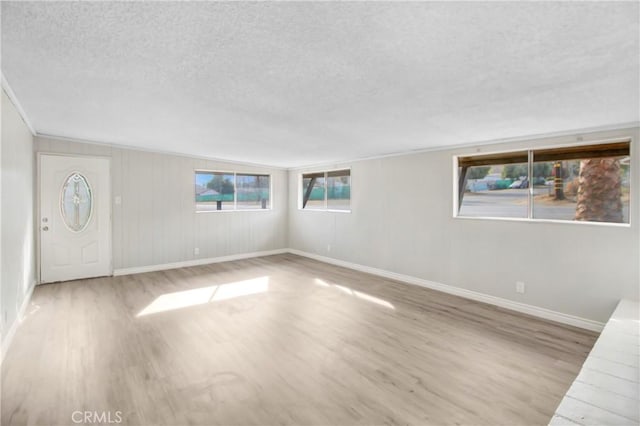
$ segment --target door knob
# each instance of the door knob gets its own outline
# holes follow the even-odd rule
[[[48,231],[49,229],[49,227],[47,226],[45,226],[41,229],[44,231]]]

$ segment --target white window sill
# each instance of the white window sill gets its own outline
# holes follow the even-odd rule
[[[267,209],[243,209],[211,210],[196,210],[195,212],[196,214],[205,213],[225,213],[246,212],[265,212],[274,211],[272,210],[274,209],[271,208]]]
[[[482,217],[464,216],[454,215],[453,219],[492,221],[522,222],[527,223],[541,223],[564,224],[583,226],[586,225],[606,227],[631,228],[631,223],[617,223],[585,221],[558,220],[550,219],[539,219],[519,218],[497,217]]]
[[[346,210],[328,209],[324,209],[304,208],[298,208],[299,211],[308,211],[323,212],[342,213],[350,213],[353,211],[351,210]]]

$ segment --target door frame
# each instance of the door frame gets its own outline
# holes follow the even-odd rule
[[[42,156],[51,156],[66,157],[83,158],[106,159],[108,162],[108,173],[107,186],[108,196],[107,211],[110,230],[107,235],[108,239],[109,272],[109,276],[113,276],[113,245],[112,247],[113,233],[112,194],[112,156],[78,154],[42,151],[36,153],[36,175],[35,179],[36,183],[36,214],[34,218],[34,230],[36,234],[36,285],[42,284],[41,273],[41,184],[41,168]]]

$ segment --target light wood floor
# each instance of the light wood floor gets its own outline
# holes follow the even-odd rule
[[[120,410],[124,424],[299,425],[401,424],[546,425],[577,373],[597,337],[595,333],[548,322],[457,297],[337,267],[292,255],[280,255],[248,260],[128,276],[84,280],[36,287],[26,320],[18,331],[2,368],[2,425],[41,424],[72,424],[73,411],[110,411],[112,421]]]

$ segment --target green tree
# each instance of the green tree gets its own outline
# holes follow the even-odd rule
[[[470,167],[468,171],[468,179],[482,179],[488,174],[491,167],[489,166],[477,166],[473,167]]]
[[[215,174],[212,180],[207,183],[207,188],[212,189],[216,191],[221,194],[234,194],[234,187],[232,182],[227,178],[220,174]]]
[[[528,164],[509,164],[504,166],[502,173],[502,179],[511,179],[516,180],[523,176],[528,176]]]
[[[545,178],[551,174],[552,166],[553,165],[549,162],[534,162],[533,167],[533,177],[541,177]]]

